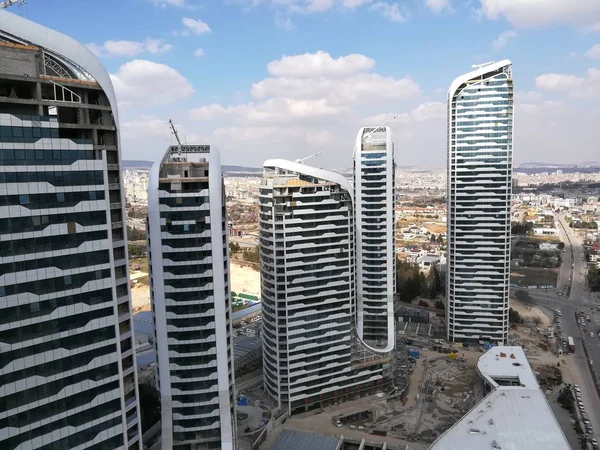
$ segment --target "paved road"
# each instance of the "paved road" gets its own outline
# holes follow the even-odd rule
[[[596,333],[597,329],[600,329],[600,314],[594,310],[599,307],[597,296],[591,295],[587,288],[587,269],[581,240],[569,226],[561,214],[558,219],[561,238],[565,244],[565,251],[557,285],[559,291],[566,289],[567,296],[560,296],[548,293],[547,299],[561,305],[559,308],[563,313],[561,320],[564,336],[573,336],[575,341],[575,375],[578,379],[587,413],[596,434],[600,434],[600,401],[584,353],[581,338],[585,339],[588,344],[591,360],[600,365],[600,339],[596,337],[590,338],[590,332]],[[584,309],[586,315],[596,322],[586,323],[587,332],[584,333],[583,328],[577,323],[576,315],[580,309]]]

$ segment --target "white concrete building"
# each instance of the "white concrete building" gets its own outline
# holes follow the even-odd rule
[[[0,417],[0,449],[138,449],[142,440],[138,408],[136,364],[133,349],[126,238],[117,104],[109,75],[94,54],[76,40],[0,9]]]
[[[395,344],[393,309],[393,296],[396,290],[396,260],[394,252],[388,249],[395,249],[395,197],[394,150],[390,127],[361,128],[357,136],[354,151],[354,178],[356,233],[357,301],[358,333],[359,337],[381,351],[391,351]]]
[[[535,375],[521,347],[498,346],[491,349],[481,356],[477,364],[477,370],[483,382],[486,395],[480,402],[433,443],[429,450],[470,450],[493,449],[531,449],[570,450],[570,446],[543,392],[538,385]]]
[[[356,313],[355,219],[352,187],[347,179],[339,174],[284,160],[269,160],[264,163],[264,173],[259,195],[259,227],[263,325],[263,370],[265,391],[283,408],[294,414],[358,396],[385,390],[391,382],[391,352],[373,352],[357,338],[356,329],[360,327],[360,317]]]
[[[448,185],[447,262],[447,339],[451,342],[477,341],[506,342],[509,328],[508,317],[512,175],[513,145],[513,82],[511,61],[503,61],[487,64],[455,79],[448,92]]]
[[[149,249],[152,308],[155,326],[155,345],[157,357],[157,383],[161,398],[162,420],[162,449],[233,449],[235,438],[235,414],[229,270],[229,253],[224,191],[219,152],[216,148],[205,145],[170,146],[161,162],[154,163],[149,179],[148,210]]]

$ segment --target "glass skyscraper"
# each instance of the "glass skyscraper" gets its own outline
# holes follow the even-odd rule
[[[218,149],[205,145],[170,146],[162,161],[154,164],[149,178],[148,217],[151,295],[155,332],[157,386],[161,396],[163,449],[214,449],[233,450],[235,440],[235,411],[229,268],[228,234],[224,186]]]
[[[99,61],[87,48],[68,37],[5,11],[0,13],[0,449],[43,449],[84,448],[88,450],[139,449],[141,440],[135,356],[133,349],[124,205],[120,166],[119,125],[116,101],[109,76]]]
[[[448,161],[447,282],[447,339],[451,342],[482,342],[505,343],[508,336],[511,206],[513,146],[513,82],[511,61],[505,60],[476,67],[473,71],[459,77],[452,83],[448,93]]]

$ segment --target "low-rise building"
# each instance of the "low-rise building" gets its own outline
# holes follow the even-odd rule
[[[522,347],[510,346],[498,346],[491,349],[480,357],[477,366],[477,370],[482,379],[487,396],[433,443],[429,450],[523,449],[569,450],[570,447],[562,430],[548,403],[544,393],[540,388]]]

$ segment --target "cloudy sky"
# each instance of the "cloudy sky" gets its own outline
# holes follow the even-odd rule
[[[124,159],[158,160],[173,141],[166,122],[172,117],[186,143],[209,143],[220,147],[223,163],[259,167],[266,158],[277,157],[295,159],[321,150],[325,153],[310,162],[323,168],[350,167],[355,136],[360,126],[377,125],[393,114],[400,114],[392,124],[398,165],[445,166],[445,94],[454,77],[471,70],[472,64],[508,58],[512,60],[516,91],[515,136],[514,152],[517,163],[536,161],[567,163],[600,160],[600,0],[103,0],[31,0],[23,7],[11,7],[11,11],[72,36],[87,45],[101,58],[111,75],[118,96]]]

